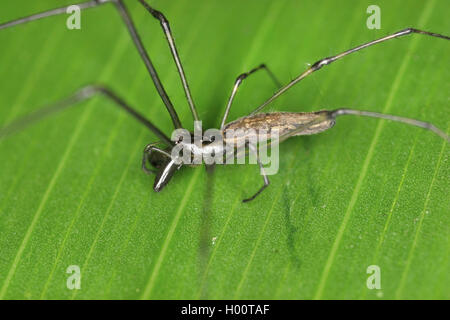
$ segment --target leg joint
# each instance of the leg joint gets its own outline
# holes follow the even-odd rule
[[[241,82],[246,78],[247,78],[249,74],[250,73],[246,72],[241,74],[237,77],[235,82]]]
[[[162,12],[159,11],[151,7],[147,2],[143,0],[139,0],[139,1],[152,16],[160,21],[160,23],[164,25],[168,25],[169,23],[167,19]]]
[[[322,59],[314,63],[310,68],[315,71],[320,69],[324,66],[329,64],[333,62],[335,60],[331,57],[327,57],[327,58]]]

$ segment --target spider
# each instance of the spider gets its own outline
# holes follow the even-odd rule
[[[0,138],[4,137],[48,116],[97,95],[102,95],[113,101],[115,106],[122,109],[156,135],[161,141],[149,144],[143,149],[142,168],[146,173],[156,175],[153,189],[158,192],[164,188],[173,176],[184,164],[173,152],[175,148],[191,151],[192,156],[204,156],[213,152],[215,156],[224,157],[231,155],[235,157],[242,153],[242,149],[235,146],[236,139],[242,142],[246,152],[255,155],[263,180],[263,185],[250,197],[243,200],[245,203],[256,198],[269,184],[268,175],[257,151],[258,147],[248,142],[254,137],[260,142],[273,142],[273,137],[277,135],[276,144],[281,142],[292,136],[317,134],[333,127],[337,117],[345,115],[354,115],[385,119],[419,127],[432,131],[447,141],[450,141],[447,134],[430,123],[409,118],[368,111],[364,111],[345,108],[312,112],[281,112],[259,113],[263,109],[300,81],[326,66],[346,56],[374,45],[411,34],[419,34],[449,40],[450,37],[440,34],[412,28],[408,28],[360,45],[333,56],[320,59],[291,81],[285,85],[281,85],[269,68],[264,64],[240,75],[236,79],[221,122],[218,140],[200,133],[200,144],[195,144],[192,139],[171,139],[154,124],[127,103],[117,94],[104,85],[94,84],[83,87],[67,98],[45,107],[0,129]],[[182,124],[170,99],[143,44],[136,28],[122,0],[91,0],[76,4],[81,11],[110,3],[117,9],[150,76],[170,116],[175,129],[183,129]],[[264,70],[279,89],[271,97],[246,116],[231,122],[227,123],[228,116],[239,87],[246,78],[260,70]],[[145,10],[159,22],[164,33],[174,61],[177,68],[187,101],[194,121],[200,121],[188,83],[167,18],[159,11],[150,6],[145,0],[138,0]],[[70,6],[65,6],[1,24],[0,30],[58,14],[64,14]],[[244,130],[242,135],[229,137],[228,133],[240,129]],[[231,151],[223,146],[223,142],[230,143],[234,146]],[[164,143],[163,149],[157,146]],[[209,166],[222,163],[214,162]]]

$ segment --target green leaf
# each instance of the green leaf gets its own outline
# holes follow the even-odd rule
[[[157,139],[104,98],[99,97],[45,120],[1,141],[0,210],[0,299],[199,299],[379,299],[449,299],[449,144],[430,132],[401,124],[368,118],[342,117],[333,129],[316,136],[291,138],[280,147],[280,172],[270,177],[271,185],[251,203],[241,203],[262,185],[257,166],[232,165],[216,167],[213,185],[208,185],[203,167],[181,169],[161,193],[152,192],[153,179],[140,170],[141,153],[145,145]],[[316,61],[409,26],[449,35],[448,1],[381,1],[381,30],[366,28],[368,1],[176,1],[148,0],[168,17],[204,128],[218,127],[235,78],[264,61],[284,84]],[[81,30],[67,30],[65,16],[58,16],[0,31],[1,91],[0,126],[62,98],[87,83],[105,83],[170,135],[171,121],[116,11],[110,4],[82,12]],[[343,107],[372,110],[428,121],[449,132],[450,42],[418,34],[386,42],[349,56],[311,75],[271,105],[266,111],[310,111]],[[125,0],[153,61],[186,127],[192,129],[191,117],[172,58],[159,24],[135,1]],[[243,82],[230,115],[230,120],[248,114],[276,90],[262,71]],[[71,3],[67,1],[1,0],[1,22]],[[368,266],[379,265],[381,272],[381,290],[367,289]],[[81,290],[67,289],[68,267],[75,265],[81,269]],[[212,210],[204,210],[204,196],[211,191]]]

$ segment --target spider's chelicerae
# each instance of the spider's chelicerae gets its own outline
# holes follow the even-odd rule
[[[305,71],[285,85],[280,85],[272,72],[263,64],[238,76],[235,82],[222,119],[220,129],[221,141],[211,139],[203,135],[200,145],[194,145],[193,140],[179,139],[173,141],[154,124],[130,106],[116,93],[104,86],[95,84],[84,87],[67,98],[52,105],[41,109],[0,129],[0,138],[4,137],[56,112],[67,108],[98,94],[102,95],[112,100],[116,106],[124,110],[157,136],[161,142],[148,144],[145,148],[141,168],[147,173],[155,173],[154,190],[159,193],[175,173],[183,164],[171,152],[175,147],[190,150],[193,154],[202,156],[214,150],[215,155],[223,157],[229,155],[223,145],[229,143],[237,145],[235,136],[231,142],[227,134],[232,130],[245,129],[244,133],[238,137],[256,158],[265,184],[252,196],[242,201],[251,201],[270,184],[262,162],[256,149],[250,147],[247,141],[257,138],[259,142],[269,141],[272,133],[276,130],[279,135],[279,142],[296,135],[308,135],[318,133],[333,127],[337,117],[344,115],[357,115],[391,120],[423,128],[432,131],[447,141],[450,141],[447,134],[430,123],[408,118],[380,113],[343,108],[334,110],[323,110],[309,113],[295,112],[258,113],[264,108],[296,84],[316,71],[348,55],[385,41],[412,34],[419,34],[449,40],[450,37],[440,34],[412,28],[408,28],[355,47],[333,56],[318,60]],[[243,80],[258,70],[265,70],[278,87],[276,93],[247,116],[228,123],[226,121],[237,91]],[[117,9],[164,104],[176,129],[184,128],[141,40],[137,30],[122,0],[90,0],[76,5],[82,10],[97,7],[109,3]],[[182,84],[194,121],[199,121],[198,115],[168,21],[162,13],[153,8],[144,0],[138,0],[151,16],[159,20],[181,79]],[[65,14],[69,6],[47,11],[1,24],[0,30],[58,14]],[[235,157],[239,150],[232,150]],[[265,128],[265,136],[259,134]],[[157,146],[164,143],[163,149]]]

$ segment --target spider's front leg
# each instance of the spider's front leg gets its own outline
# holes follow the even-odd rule
[[[91,0],[75,4],[82,10],[97,7],[108,3],[112,3],[118,11],[123,21],[126,26],[136,48],[155,86],[157,91],[161,98],[169,113],[175,128],[182,128],[181,122],[153,64],[147,52],[130,15],[122,0]],[[193,104],[186,78],[177,52],[174,40],[167,21],[161,12],[155,10],[148,5],[144,0],[139,1],[152,15],[160,21],[179,72],[194,118],[198,119],[195,107]],[[37,20],[61,14],[66,14],[68,8],[73,5],[66,6],[46,11],[0,24],[0,30]]]
[[[0,139],[21,130],[30,125],[56,113],[76,105],[97,95],[101,95],[107,98],[114,103],[113,106],[120,108],[126,112],[151,131],[166,144],[171,145],[173,142],[158,128],[135,109],[128,104],[114,92],[106,87],[101,85],[90,85],[82,88],[73,94],[66,98],[56,102],[51,105],[41,108],[36,111],[13,122],[0,129]]]

